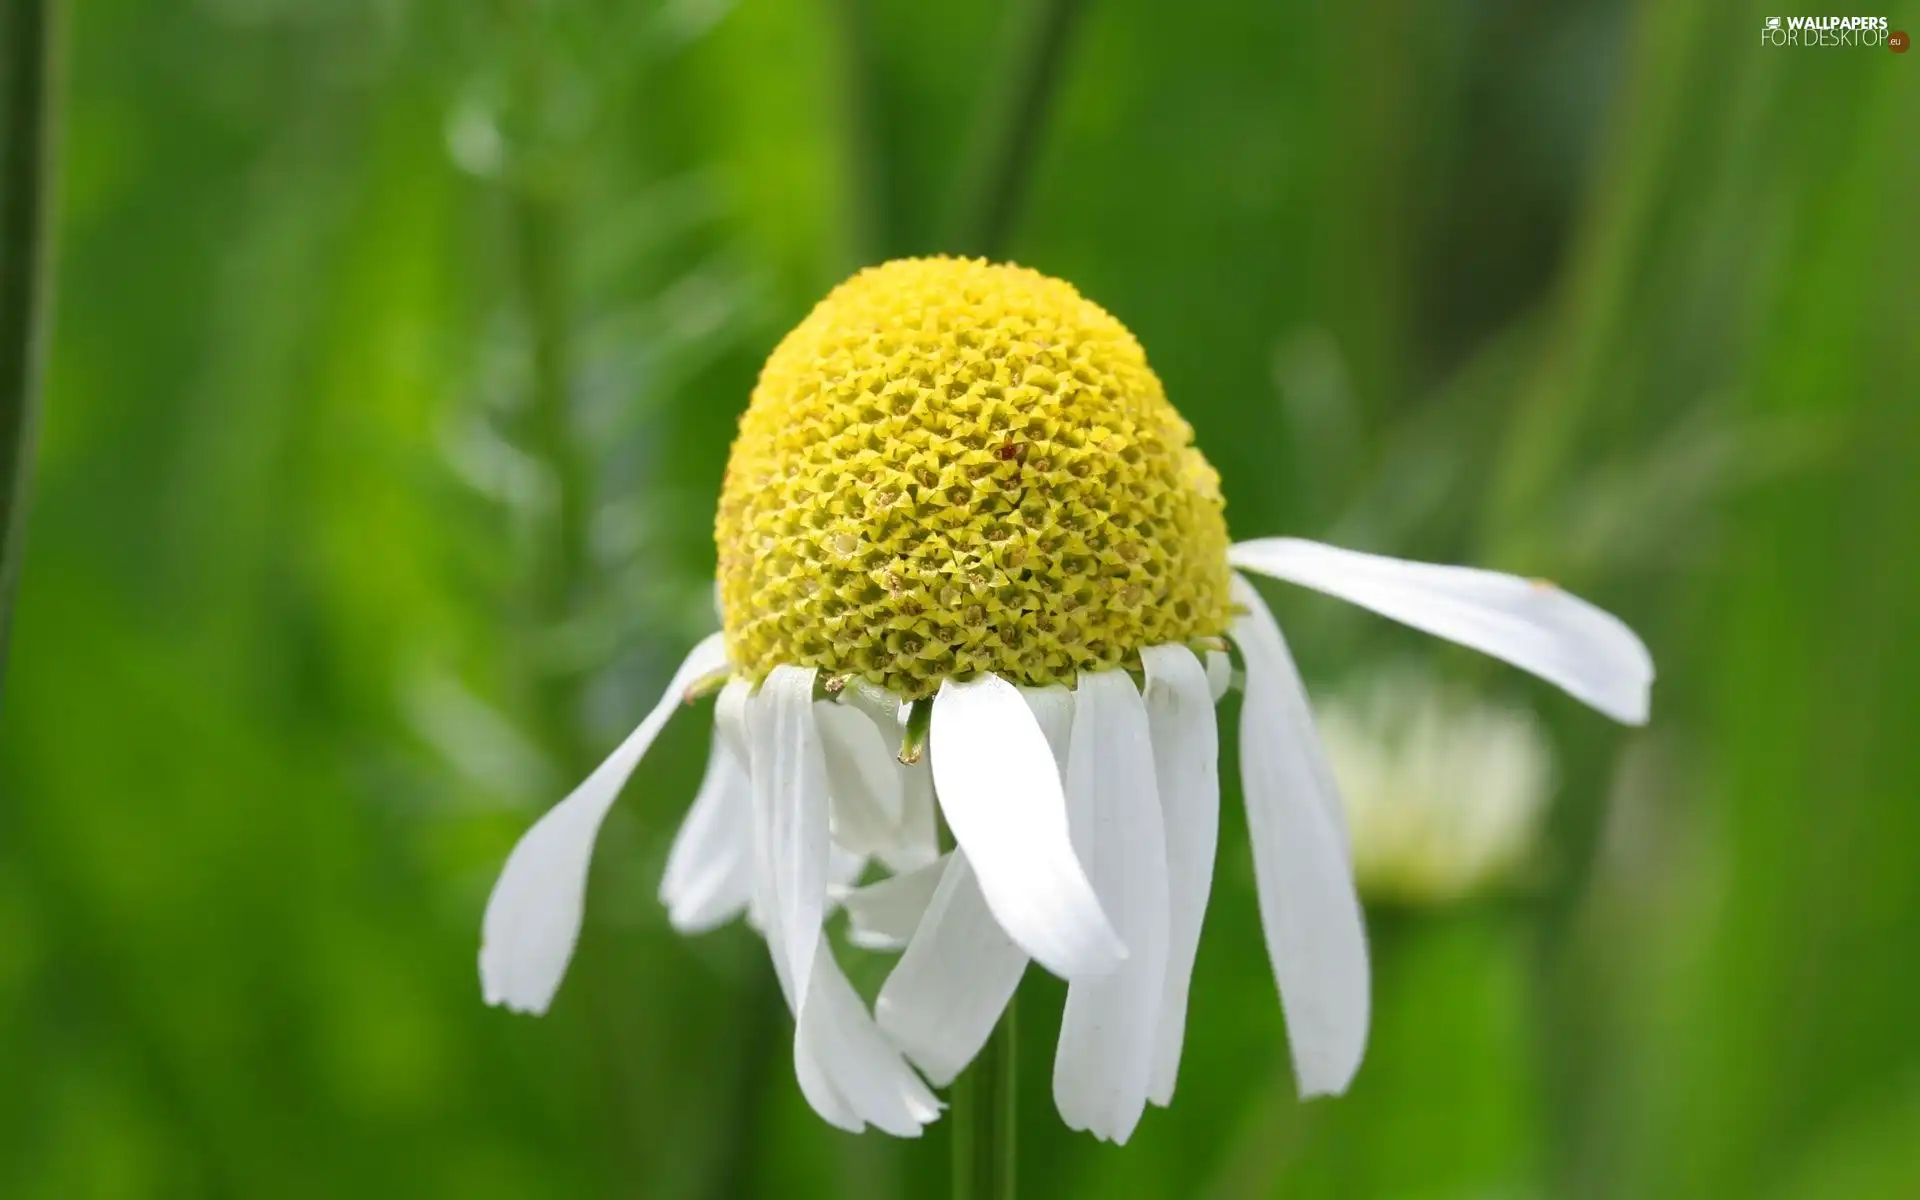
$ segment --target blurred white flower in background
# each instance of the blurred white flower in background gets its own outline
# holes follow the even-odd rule
[[[1421,906],[1444,905],[1514,885],[1531,869],[1546,807],[1555,783],[1551,746],[1535,717],[1527,710],[1487,703],[1420,673],[1402,669],[1375,675],[1360,687],[1318,705],[1318,725],[1348,812],[1356,883],[1367,900]]]

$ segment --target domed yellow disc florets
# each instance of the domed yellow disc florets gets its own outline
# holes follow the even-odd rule
[[[943,679],[990,671],[1022,684],[1072,683],[1077,671],[1132,663],[1144,646],[1222,634],[1229,620],[1227,541],[1217,476],[1192,444],[1192,430],[1168,402],[1138,343],[1116,319],[1062,282],[1019,267],[939,258],[893,262],[864,271],[834,290],[774,351],[762,372],[733,449],[716,522],[723,619],[734,666],[756,681],[780,663],[817,667],[830,674],[859,675],[908,699],[931,695]]]

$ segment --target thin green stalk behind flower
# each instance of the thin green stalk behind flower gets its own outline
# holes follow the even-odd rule
[[[57,17],[52,0],[17,0],[0,17],[0,71],[0,224],[0,676],[3,680],[12,606],[21,568],[33,449],[39,416],[50,297],[50,196],[53,172]]]
[[[1021,211],[1040,145],[1086,0],[1030,0],[1024,7],[1005,69],[982,106],[958,194],[962,205],[956,217],[955,242],[963,251],[1001,258]]]
[[[955,1082],[951,1095],[953,1113],[952,1200],[1013,1200],[1017,1193],[1018,1136],[1017,1123],[1018,1068],[1016,1006],[1011,1000],[987,1045],[973,1066]]]

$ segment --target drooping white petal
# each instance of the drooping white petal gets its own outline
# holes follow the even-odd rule
[[[835,1127],[851,1133],[863,1133],[867,1124],[853,1108],[831,1077],[827,1052],[822,1049],[820,1036],[807,1036],[802,1025],[797,1022],[794,1039],[794,1058],[796,1078],[803,1096],[816,1114]]]
[[[540,818],[514,847],[491,894],[484,915],[478,966],[486,1002],[536,1014],[545,1012],[564,975],[579,935],[592,850],[600,825],[628,778],[693,683],[727,667],[723,637],[717,632],[700,642],[676,671],[661,700],[634,731],[575,791]]]
[[[932,780],[925,760],[910,767],[896,758],[906,718],[900,697],[858,678],[848,681],[838,697],[837,712],[865,714],[873,732],[864,731],[842,717],[831,717],[821,726],[827,743],[829,780],[833,795],[835,841],[862,848],[897,873],[914,871],[940,857]],[[841,797],[869,799],[851,811]]]
[[[744,765],[751,763],[751,747],[747,712],[754,688],[745,679],[734,678],[723,686],[716,699],[714,716],[717,739],[731,751],[736,761]]]
[[[1028,955],[1012,942],[990,911],[963,850],[950,855],[936,890],[913,933],[906,951],[886,982],[876,1003],[876,1017],[882,1029],[937,1086],[946,1086],[979,1054],[1016,990],[1028,964]],[[1062,687],[1019,689],[1046,738],[1057,769],[1064,774],[1073,710],[1073,693]]]
[[[658,898],[668,907],[670,924],[680,933],[693,934],[708,931],[732,920],[744,910],[752,890],[753,843],[751,790],[747,772],[723,739],[715,734],[703,783],[677,834],[667,860]]]
[[[753,694],[753,686],[745,680],[736,678],[724,685],[715,701],[715,728],[717,740],[731,752],[738,763],[751,763],[751,739],[748,727],[748,706]],[[748,895],[744,919],[749,927],[764,937],[767,929],[760,906],[759,890],[753,886],[753,873],[758,861],[758,843],[752,810],[751,781],[749,772],[748,818]]]
[[[1181,1055],[1191,979],[1213,877],[1219,822],[1218,732],[1209,675],[1192,652],[1183,645],[1163,645],[1142,650],[1146,684],[1144,698],[1152,736],[1154,768],[1165,827],[1170,914],[1167,966],[1156,1040],[1149,1100],[1163,1106],[1172,1100]]]
[[[876,1018],[882,1030],[937,1087],[950,1084],[981,1050],[1017,988],[1029,959],[994,919],[963,849],[948,856],[938,885],[911,939],[876,1000]]]
[[[1280,578],[1347,600],[1395,620],[1499,658],[1548,681],[1614,719],[1633,725],[1647,721],[1654,666],[1644,643],[1619,619],[1549,583],[1479,569],[1405,561],[1287,537],[1240,542],[1228,554],[1234,566]]]
[[[830,861],[829,812],[824,757],[812,709],[815,669],[783,665],[774,669],[748,704],[748,717],[755,838],[755,896],[769,944],[792,1009],[803,1012],[813,973],[813,960],[825,911]]]
[[[815,702],[814,711],[823,746],[830,797],[831,830],[835,844],[862,854],[876,854],[891,847],[899,836],[903,806],[901,767],[874,720],[864,711],[833,699]]]
[[[1231,687],[1232,667],[1230,658],[1226,653],[1216,650],[1209,650],[1206,655],[1206,673],[1209,681],[1212,700],[1217,703]]]
[[[947,864],[944,856],[931,864],[887,877],[874,883],[840,892],[836,898],[849,917],[848,940],[855,945],[874,950],[898,951],[904,948],[914,933],[931,902]]]
[[[1042,729],[1016,688],[990,673],[970,682],[944,682],[933,704],[929,751],[937,797],[959,847],[965,851],[991,912],[1013,940],[1048,969],[1066,978],[1092,977],[1112,971],[1127,955],[1127,949],[1113,930],[1075,853],[1068,829],[1064,790]]]
[[[1370,1018],[1370,985],[1364,927],[1340,819],[1341,802],[1312,720],[1303,687],[1282,634],[1251,584],[1237,574],[1232,581],[1232,599],[1248,611],[1235,622],[1233,635],[1245,658],[1246,676],[1240,733],[1241,770],[1263,927],[1286,1018],[1298,1084],[1303,1096],[1340,1093],[1347,1088],[1363,1057]]]
[[[930,765],[924,758],[918,764],[902,767],[903,802],[900,832],[894,844],[877,856],[894,871],[909,871],[933,862],[941,854],[937,824],[937,809]]]
[[[797,1019],[795,1050],[796,1072],[809,1103],[829,1122],[858,1133],[867,1123],[899,1137],[915,1137],[940,1114],[941,1104],[880,1031],[836,963],[830,946],[822,936],[811,958],[813,977]]]
[[[1146,1106],[1153,1073],[1158,1022],[1166,981],[1169,928],[1169,897],[1165,837],[1147,709],[1131,679],[1121,670],[1080,674],[1067,773],[1068,808],[1074,846],[1086,865],[1104,911],[1113,917],[1130,957],[1109,975],[1070,982],[1054,1067],[1053,1087],[1056,1104],[1066,1125],[1121,1144],[1130,1137]]]
[[[833,901],[837,893],[843,893],[855,886],[865,873],[870,861],[868,856],[848,851],[834,844],[829,850],[829,863],[827,875],[829,902]]]
[[[902,702],[898,696],[884,688],[859,677],[847,679],[838,696],[838,702],[867,714],[889,743],[891,749],[897,745],[903,725]]]
[[[1231,636],[1241,650],[1249,678],[1256,667],[1256,656],[1261,669],[1281,682],[1263,693],[1275,707],[1275,715],[1263,718],[1267,723],[1284,722],[1288,730],[1287,738],[1306,748],[1301,767],[1312,775],[1310,794],[1322,807],[1345,855],[1350,856],[1350,843],[1345,806],[1315,726],[1310,702],[1279,625],[1256,588],[1242,576],[1233,576],[1230,595],[1245,614],[1237,619]],[[1242,729],[1251,728],[1243,704]]]
[[[1066,774],[1074,713],[1074,693],[1066,687],[1056,685],[1043,687],[1024,687],[1018,689],[1046,739],[1060,777],[1064,781]]]

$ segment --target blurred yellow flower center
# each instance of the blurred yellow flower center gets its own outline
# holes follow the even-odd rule
[[[1063,282],[1016,266],[937,258],[896,261],[864,271],[834,290],[773,350],[754,391],[727,469],[716,528],[724,628],[735,668],[756,681],[782,663],[859,676],[910,699],[931,695],[943,679],[990,671],[1021,684],[1073,683],[1077,671],[1133,663],[1144,646],[1221,634],[1229,622],[1227,538],[1216,474],[1192,444],[1192,430],[1169,403],[1139,344],[1116,319]]]

